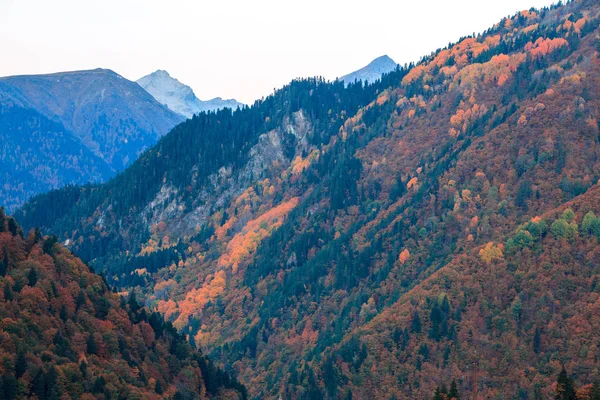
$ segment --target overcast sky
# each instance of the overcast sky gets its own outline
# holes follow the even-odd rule
[[[173,76],[192,87],[199,98],[204,100],[214,97],[234,98],[247,103],[266,95],[294,78],[319,75],[332,79],[362,67],[378,56],[387,54],[400,64],[417,60],[422,56],[463,36],[486,29],[504,17],[524,9],[551,5],[553,0],[406,0],[333,1],[327,0],[214,0],[0,0],[0,76],[43,73],[98,68],[109,68],[129,79],[135,80],[157,69],[165,69]]]

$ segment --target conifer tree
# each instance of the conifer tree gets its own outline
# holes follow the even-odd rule
[[[563,364],[561,371],[558,376],[556,389],[555,400],[576,400],[576,391],[572,380],[569,376]]]

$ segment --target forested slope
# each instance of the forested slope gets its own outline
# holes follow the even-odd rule
[[[465,38],[413,64],[384,76],[383,81],[367,87],[309,80],[295,82],[245,111],[201,114],[172,132],[127,171],[107,185],[52,193],[35,199],[17,214],[28,227],[41,223],[105,273],[112,284],[143,289],[148,303],[192,340],[237,373],[254,396],[264,398],[428,398],[442,383],[453,381],[463,398],[476,391],[485,398],[546,398],[553,390],[563,362],[582,393],[598,376],[597,305],[598,301],[597,222],[598,209],[600,80],[599,6],[596,1],[582,0],[547,9],[525,11],[503,20],[479,36]]]
[[[2,289],[0,302],[0,398],[9,400],[26,398],[49,399],[69,398],[78,399],[152,399],[245,398],[245,388],[227,374],[215,367],[210,360],[190,347],[185,338],[160,316],[139,305],[133,293],[126,299],[110,292],[102,277],[91,272],[86,265],[57,243],[55,237],[42,237],[38,231],[32,231],[24,238],[22,230],[12,218],[7,218],[0,207],[0,285]]]

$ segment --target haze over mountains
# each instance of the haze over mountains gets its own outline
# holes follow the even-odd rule
[[[165,105],[173,111],[187,118],[191,118],[193,115],[203,111],[213,111],[227,107],[235,110],[239,107],[243,107],[243,104],[233,99],[224,100],[219,97],[210,100],[204,101],[198,99],[191,88],[170,76],[168,72],[163,70],[158,70],[137,80],[138,84],[147,91],[159,102]]]
[[[59,190],[35,198],[14,214],[26,227],[41,226],[106,276],[108,282],[121,290],[134,290],[195,344],[236,374],[256,399],[453,398],[444,387],[451,386],[460,397],[540,399],[551,398],[578,398],[596,400],[594,381],[599,378],[600,250],[600,6],[596,0],[578,0],[542,10],[528,10],[504,19],[479,36],[465,38],[422,59],[418,64],[395,69],[370,85],[309,79],[297,79],[251,107],[200,115],[177,126],[121,174],[105,184]]]
[[[84,184],[90,181],[104,181],[117,172],[122,170],[184,118],[159,103],[138,85],[109,70],[98,69],[43,75],[17,76],[0,78],[0,102],[1,112],[0,140],[6,144],[0,153],[0,175],[5,178],[0,190],[0,203],[10,209],[35,194],[72,183]]]

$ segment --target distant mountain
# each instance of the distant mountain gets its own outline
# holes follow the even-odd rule
[[[210,100],[204,101],[198,99],[191,88],[170,76],[168,72],[163,70],[158,70],[150,74],[139,79],[137,83],[155,98],[159,102],[175,112],[185,117],[189,118],[198,113],[204,111],[212,111],[224,108],[230,108],[235,109],[245,105],[233,99],[229,99],[225,100],[219,97]]]
[[[81,141],[65,128],[61,123],[50,120],[33,109],[24,108],[13,105],[0,104],[0,164],[0,203],[9,210],[19,205],[34,195],[68,184],[84,184],[90,181],[105,181],[112,175],[113,171],[106,162],[81,143]]]
[[[398,64],[386,55],[377,58],[366,66],[360,69],[339,78],[340,81],[344,81],[346,85],[356,80],[360,80],[372,83],[376,80],[381,78],[382,74],[391,72],[391,71],[395,70]]]
[[[0,142],[13,144],[0,149],[0,171],[4,185],[0,189],[0,203],[10,208],[21,203],[32,195],[70,183],[84,183],[88,181],[102,181],[129,165],[145,149],[156,143],[159,138],[184,119],[158,102],[138,85],[109,70],[95,70],[0,78]]]
[[[188,344],[185,338],[160,316],[139,305],[133,292],[126,299],[110,291],[102,277],[95,274],[83,263],[66,249],[57,243],[55,237],[42,237],[40,233],[32,231],[27,237],[13,219],[6,216],[0,206],[0,332],[0,353],[3,361],[0,366],[0,398],[5,400],[32,398],[37,399],[77,398],[84,399],[202,399],[209,398],[245,400],[247,396],[245,388]]]

